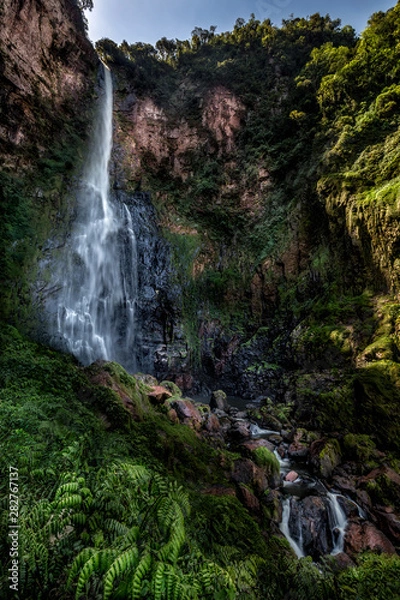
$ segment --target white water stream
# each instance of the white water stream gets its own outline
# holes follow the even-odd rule
[[[118,206],[113,203],[110,197],[108,168],[112,149],[113,125],[113,91],[110,71],[104,66],[104,89],[94,130],[91,147],[77,200],[77,214],[70,241],[67,262],[63,276],[63,287],[59,300],[57,320],[58,333],[68,351],[75,355],[82,364],[86,365],[98,359],[115,360],[131,371],[135,370],[136,311],[137,293],[136,241],[130,212],[125,205]]]

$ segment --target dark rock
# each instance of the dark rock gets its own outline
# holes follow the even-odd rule
[[[325,438],[315,441],[311,444],[310,449],[311,464],[319,475],[323,478],[329,478],[332,474],[334,470],[341,462],[341,455],[339,443],[336,439],[328,439]]]
[[[377,521],[379,527],[396,545],[396,546],[400,545],[400,516],[394,512],[394,510],[390,507],[374,507],[373,514]]]
[[[329,512],[327,506],[322,497],[314,496],[308,496],[301,500],[291,497],[291,510],[289,522],[289,530],[294,538],[299,538],[300,529],[305,554],[311,556],[314,560],[318,560],[322,556],[331,552],[333,546],[329,520]]]
[[[201,428],[202,420],[201,414],[197,408],[191,400],[187,399],[179,399],[171,402],[171,406],[176,412],[178,416],[180,421],[184,424],[188,425],[197,431]]]
[[[256,465],[254,462],[248,459],[240,459],[234,462],[234,469],[230,479],[238,485],[243,484],[252,487],[257,494],[262,494],[268,487],[268,482],[264,470]]]
[[[228,434],[232,439],[237,440],[249,438],[251,437],[250,424],[248,421],[243,420],[234,422],[228,432]]]
[[[260,513],[260,503],[258,499],[250,489],[243,484],[239,484],[238,489],[238,495],[239,499],[246,508],[252,513],[256,515]]]
[[[309,447],[299,442],[293,442],[289,447],[287,451],[287,456],[288,454],[289,458],[300,460],[306,460],[309,456]]]
[[[350,556],[354,556],[364,551],[369,550],[388,553],[386,554],[396,554],[395,548],[388,538],[370,522],[361,523],[353,521],[349,523],[346,533],[345,540],[345,550]]]
[[[225,392],[221,390],[216,391],[212,392],[210,400],[210,409],[218,409],[223,411],[227,413],[229,412],[230,406],[227,400],[227,396]]]

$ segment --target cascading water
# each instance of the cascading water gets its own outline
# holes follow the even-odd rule
[[[328,491],[327,496],[330,507],[330,518],[334,545],[331,554],[335,555],[343,551],[344,545],[345,533],[347,525],[347,517],[345,512],[338,501],[338,495]]]
[[[70,240],[57,313],[58,334],[63,340],[67,350],[74,354],[82,364],[86,365],[98,359],[115,360],[132,372],[137,368],[135,359],[137,286],[136,242],[131,215],[126,205],[118,205],[112,201],[109,188],[109,176],[108,167],[112,149],[113,119],[113,94],[111,73],[108,68],[104,66],[104,89],[89,156],[77,199],[77,215]]]
[[[303,547],[303,538],[301,524],[299,521],[297,524],[297,532],[291,531],[290,517],[291,513],[291,503],[293,500],[293,498],[287,497],[282,502],[282,519],[280,524],[280,528],[283,534],[289,542],[292,548],[296,554],[298,558],[304,557],[305,553]]]

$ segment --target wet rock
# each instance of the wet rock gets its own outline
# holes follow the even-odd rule
[[[250,423],[247,421],[241,420],[233,423],[231,427],[228,432],[229,435],[232,439],[237,440],[249,438],[251,437]]]
[[[370,522],[359,523],[357,522],[349,522],[345,538],[345,551],[351,556],[356,555],[364,551],[369,550],[388,553],[389,554],[396,554],[395,548],[388,538]]]
[[[292,482],[296,481],[299,477],[298,473],[292,470],[288,473],[287,474],[284,479],[285,481]]]
[[[329,439],[323,438],[312,443],[310,447],[311,464],[320,476],[327,479],[332,475],[333,471],[341,462],[341,455],[339,443],[336,439]]]
[[[254,462],[249,459],[240,459],[236,461],[235,460],[233,472],[231,476],[231,480],[238,485],[243,484],[252,487],[257,494],[262,494],[268,487],[268,483],[266,475],[263,469],[257,466]]]
[[[225,392],[221,390],[216,391],[212,392],[210,400],[210,409],[218,409],[223,411],[227,413],[229,412],[230,406],[227,400],[227,396]]]
[[[178,416],[180,421],[184,424],[188,425],[194,429],[199,430],[202,424],[202,418],[200,413],[196,406],[193,403],[193,402],[187,399],[179,399],[181,400],[176,400],[171,403],[171,407],[175,410]]]
[[[287,455],[292,459],[302,460],[306,460],[309,456],[309,447],[299,442],[293,442],[289,447],[287,451]]]
[[[247,441],[241,444],[240,448],[244,454],[250,457],[255,450],[260,447],[265,447],[269,450],[273,452],[275,448],[274,444],[265,439],[261,438],[260,439],[252,440]]]
[[[314,560],[318,560],[322,556],[331,552],[333,546],[329,520],[329,512],[327,506],[322,498],[317,496],[308,496],[300,501],[295,498],[291,498],[291,512],[289,522],[289,529],[293,537],[299,539],[301,529],[301,537],[303,541],[303,547],[305,554],[311,556]]]
[[[292,430],[284,430],[284,429],[280,431],[280,434],[283,440],[290,443],[294,441],[294,431]]]

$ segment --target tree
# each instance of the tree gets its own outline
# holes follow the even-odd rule
[[[86,10],[87,9],[91,11],[93,9],[94,3],[93,5],[93,0],[77,0],[78,7],[82,10]]]

